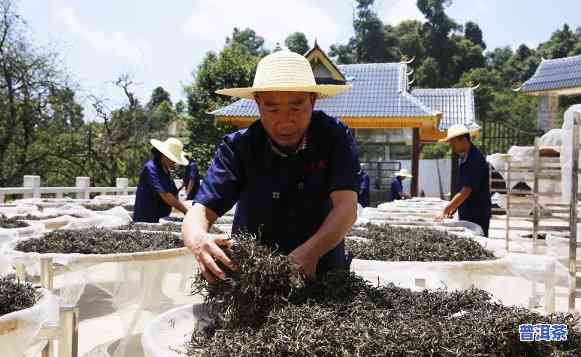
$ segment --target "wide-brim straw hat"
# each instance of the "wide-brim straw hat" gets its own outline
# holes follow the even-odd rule
[[[413,175],[409,173],[406,169],[401,169],[400,171],[396,172],[394,176],[410,178],[414,177],[413,176]]]
[[[447,142],[456,137],[457,137],[468,134],[472,136],[476,135],[478,133],[479,129],[480,128],[472,128],[470,129],[465,126],[461,124],[456,124],[448,128],[446,138],[438,140],[440,141],[438,142]]]
[[[281,50],[267,56],[262,59],[258,64],[256,73],[252,87],[222,89],[215,92],[218,94],[241,98],[254,99],[255,93],[260,92],[286,91],[287,92],[303,92],[316,93],[318,98],[330,98],[343,93],[350,89],[352,85],[324,85],[316,84],[315,78],[309,61],[302,55],[286,50]]]
[[[187,166],[189,162],[185,155],[183,149],[183,145],[181,141],[175,138],[170,138],[162,142],[161,140],[151,139],[150,141],[151,145],[159,151],[165,156],[172,161],[178,165]]]

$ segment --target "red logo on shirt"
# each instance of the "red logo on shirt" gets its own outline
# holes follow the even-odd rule
[[[319,160],[321,161],[309,163],[305,165],[305,171],[308,172],[314,172],[319,170],[324,169],[327,167],[327,162],[324,160]]]

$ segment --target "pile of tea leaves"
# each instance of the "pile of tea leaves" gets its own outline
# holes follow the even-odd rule
[[[237,270],[231,271],[220,262],[217,263],[221,269],[228,273],[228,277],[213,284],[209,284],[199,275],[192,284],[192,294],[201,294],[205,296],[205,301],[212,314],[216,319],[217,327],[224,328],[234,328],[242,326],[260,326],[274,307],[287,303],[290,296],[293,291],[302,287],[304,282],[298,266],[291,264],[286,256],[274,252],[266,246],[257,244],[255,238],[248,234],[239,234],[233,241],[233,246],[224,249],[227,256],[239,265]]]
[[[22,221],[18,218],[9,218],[3,215],[0,215],[0,228],[9,229],[22,228],[27,227],[30,225],[27,223]]]
[[[129,253],[155,251],[184,247],[183,241],[179,235],[169,232],[136,231],[116,231],[109,229],[93,228],[78,230],[56,230],[43,235],[42,237],[23,240],[18,242],[15,249],[24,252],[53,253],[61,253],[68,254],[72,253],[89,254],[106,254]]]
[[[427,356],[579,356],[581,352],[581,335],[573,329],[580,319],[570,314],[555,314],[543,316],[522,308],[504,306],[493,301],[487,292],[475,289],[461,291],[427,290],[416,292],[390,284],[386,286],[373,286],[354,273],[334,272],[318,276],[315,280],[302,281],[294,266],[286,261],[284,257],[255,245],[250,241],[244,241],[227,253],[238,262],[240,269],[213,287],[198,279],[194,284],[195,292],[202,288],[208,289],[205,300],[215,324],[211,327],[195,331],[191,339],[185,345],[185,354],[189,356],[215,357],[238,356]],[[568,326],[568,340],[559,342],[521,342],[519,338],[519,324],[562,323]]]
[[[17,279],[12,275],[8,275],[4,276],[0,276],[0,316],[17,311],[29,308],[38,302],[41,296],[40,290],[28,282],[24,282]]]
[[[85,208],[94,211],[105,211],[109,210],[118,206],[118,205],[109,203],[99,204],[88,203],[81,205]]]
[[[182,233],[182,225],[174,223],[152,224],[142,223],[136,222],[125,225],[116,228],[116,230],[127,230],[150,231],[171,232],[178,233]],[[211,227],[209,233],[214,234],[222,234],[223,232],[218,229],[214,227]]]
[[[183,217],[167,216],[168,217],[163,217],[163,220],[170,222],[175,222],[182,223],[184,219]]]
[[[367,224],[353,229],[346,235],[366,238],[366,240],[358,240],[346,239],[346,248],[356,259],[388,261],[477,261],[495,259],[494,254],[483,247],[477,242],[472,240],[453,236],[446,232],[427,228],[409,228],[396,226]]]
[[[20,220],[38,221],[52,219],[58,218],[64,216],[62,215],[56,215],[38,216],[30,214],[19,216],[13,217]],[[83,217],[78,215],[72,214],[74,215],[67,215],[76,218],[81,218]]]

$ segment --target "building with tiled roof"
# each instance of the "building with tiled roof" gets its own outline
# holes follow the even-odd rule
[[[518,90],[527,95],[539,96],[538,119],[538,127],[542,132],[546,132],[556,127],[558,113],[559,111],[559,96],[568,96],[581,94],[581,56],[570,57],[547,60],[543,59],[533,76],[524,83]]]
[[[438,130],[443,132],[453,125],[458,124],[462,124],[470,128],[477,126],[476,109],[474,92],[475,88],[435,88],[433,89],[416,89],[412,90],[411,94],[422,102],[426,106],[442,113],[442,117],[439,123]]]
[[[520,90],[527,95],[574,95],[581,94],[581,56],[573,56],[575,57],[558,58],[560,59],[543,60],[532,77],[524,83]]]

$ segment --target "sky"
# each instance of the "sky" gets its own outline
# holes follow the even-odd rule
[[[79,99],[87,106],[86,97],[91,94],[109,99],[111,105],[123,104],[124,94],[111,84],[114,79],[125,72],[131,74],[136,81],[135,93],[145,103],[154,87],[161,86],[170,92],[174,101],[184,99],[183,86],[192,82],[192,74],[207,51],[219,51],[234,27],[244,28],[249,27],[265,38],[267,48],[273,48],[277,42],[282,44],[287,35],[295,31],[304,32],[312,45],[314,38],[325,51],[334,43],[345,43],[353,33],[352,24],[354,1],[347,0],[100,0],[17,0],[17,10],[28,23],[30,37],[36,46],[60,53],[63,61],[62,66],[67,69],[73,81],[78,84]],[[548,39],[553,31],[567,22],[573,29],[581,25],[581,0],[555,0],[551,2],[536,0],[454,0],[446,12],[458,22],[475,21],[481,26],[488,48],[507,46],[515,48],[522,43],[533,46]],[[376,11],[385,23],[395,24],[406,19],[423,20],[422,15],[415,6],[416,0],[376,0]]]

